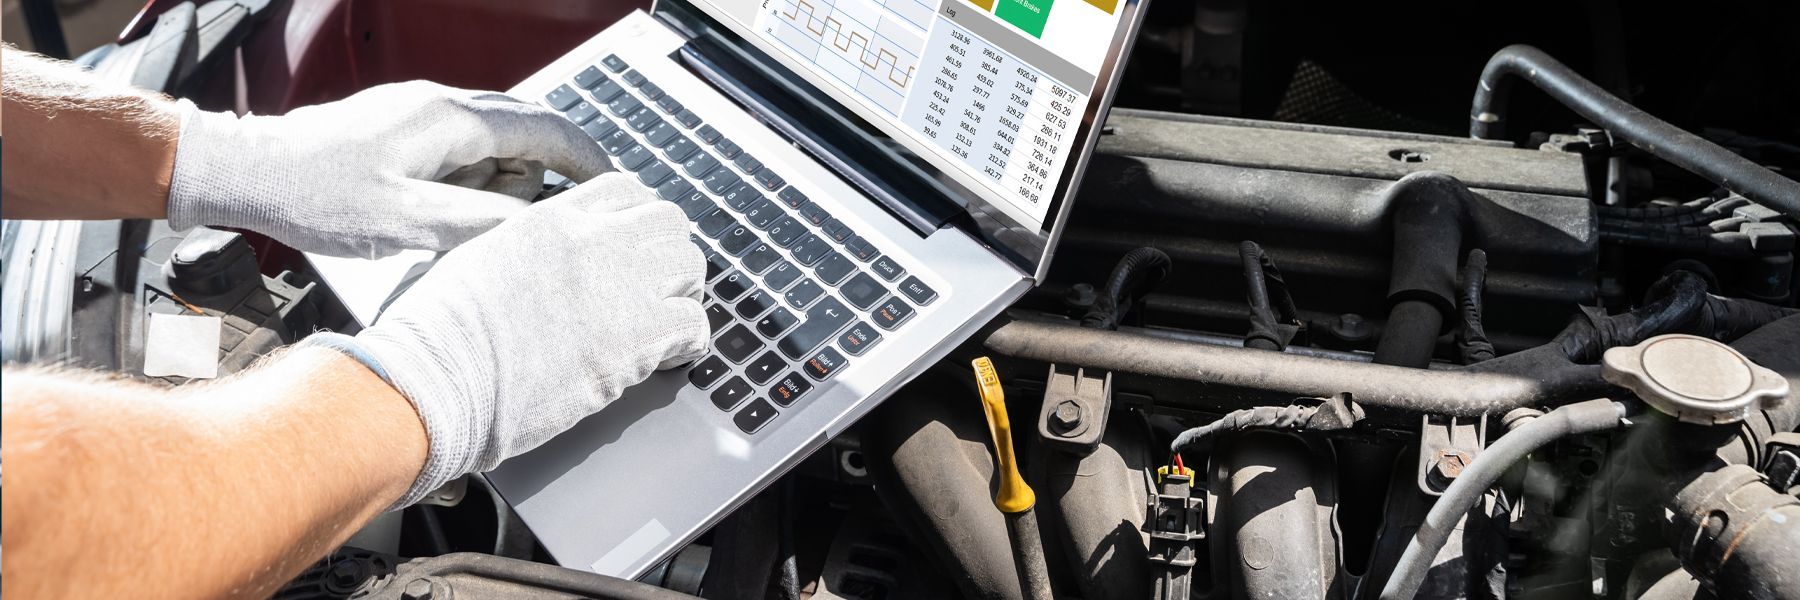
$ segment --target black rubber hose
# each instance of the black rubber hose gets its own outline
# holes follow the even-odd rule
[[[1505,434],[1475,457],[1435,502],[1396,565],[1379,596],[1381,600],[1413,600],[1431,565],[1432,560],[1443,546],[1453,529],[1511,465],[1531,452],[1565,436],[1612,429],[1621,425],[1626,405],[1606,400],[1589,400],[1555,409]]]
[[[1393,233],[1391,272],[1388,296],[1389,314],[1375,353],[1375,363],[1422,368],[1429,364],[1438,336],[1448,332],[1443,326],[1456,311],[1458,268],[1464,231],[1471,204],[1479,199],[1463,183],[1451,176],[1434,172],[1420,172],[1410,174],[1391,185],[1386,193],[1393,209],[1389,219]]]
[[[1707,301],[1706,284],[1702,277],[1690,271],[1679,270],[1669,273],[1655,283],[1647,294],[1647,303],[1634,310],[1612,316],[1590,316],[1576,321],[1562,331],[1553,341],[1571,361],[1584,364],[1596,362],[1606,349],[1616,346],[1633,345],[1656,335],[1674,332],[1691,321]]]
[[[1168,255],[1154,248],[1142,247],[1128,252],[1115,266],[1104,288],[1100,290],[1093,306],[1088,309],[1082,319],[1083,326],[1111,330],[1116,330],[1133,302],[1162,281],[1170,272],[1172,262]]]
[[[1615,97],[1540,50],[1527,45],[1511,45],[1497,52],[1486,64],[1475,92],[1471,113],[1471,136],[1478,139],[1504,138],[1504,112],[1509,90],[1515,77],[1524,79],[1588,120],[1641,149],[1759,203],[1800,219],[1800,183],[1782,176],[1709,141],[1671,125]]]
[[[1462,364],[1471,364],[1494,358],[1495,350],[1485,332],[1483,321],[1483,295],[1488,262],[1484,250],[1476,249],[1469,253],[1462,271],[1462,284],[1459,306],[1462,320],[1458,343]]]

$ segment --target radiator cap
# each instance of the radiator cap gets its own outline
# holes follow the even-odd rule
[[[1614,347],[1604,352],[1602,377],[1608,382],[1629,389],[1649,405],[1684,422],[1703,424],[1723,424],[1741,422],[1751,411],[1780,404],[1790,392],[1787,380],[1775,372],[1756,364],[1726,344],[1708,338],[1679,334],[1656,336],[1631,347]]]

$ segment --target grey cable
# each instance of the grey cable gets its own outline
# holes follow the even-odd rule
[[[1398,562],[1379,596],[1380,600],[1411,600],[1416,594],[1434,558],[1458,522],[1511,465],[1533,451],[1565,436],[1608,430],[1621,426],[1626,410],[1625,404],[1603,399],[1596,399],[1563,406],[1532,420],[1505,434],[1479,454],[1438,498]]]

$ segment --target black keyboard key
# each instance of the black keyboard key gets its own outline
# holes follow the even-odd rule
[[[744,212],[751,206],[764,199],[754,187],[747,184],[740,183],[724,191],[720,196],[724,204],[740,212]],[[718,173],[730,173],[722,169]]]
[[[888,290],[867,273],[858,273],[842,286],[840,290],[848,302],[859,309],[867,309],[886,296]]]
[[[891,297],[870,313],[876,325],[887,330],[892,330],[901,324],[914,313],[914,309],[898,297]]]
[[[645,139],[651,146],[659,148],[664,148],[674,140],[679,134],[675,127],[665,122],[659,121],[644,132]]]
[[[738,168],[747,174],[754,175],[763,167],[763,163],[759,160],[747,154],[741,154],[735,158],[734,163]]]
[[[665,93],[660,87],[653,83],[645,83],[641,88],[641,92],[645,98],[652,101],[656,101],[665,97]]]
[[[682,161],[682,169],[689,177],[700,178],[707,177],[720,163],[708,153],[698,152]]]
[[[715,304],[709,304],[705,310],[710,328],[712,334],[716,334],[726,326],[735,320],[732,316],[730,310],[723,305],[714,303]]]
[[[752,402],[743,409],[737,412],[733,419],[736,426],[746,434],[753,434],[760,430],[777,415],[776,410],[766,400],[758,398]]]
[[[764,283],[775,291],[784,291],[801,276],[800,268],[787,261],[780,261],[764,275]]]
[[[820,279],[831,285],[836,285],[855,271],[855,264],[840,254],[833,252],[828,257],[821,261],[815,269]]]
[[[696,220],[708,211],[715,209],[715,204],[704,194],[696,190],[690,192],[677,202],[684,212],[689,220]]]
[[[593,66],[589,66],[574,77],[574,83],[578,86],[584,89],[591,89],[600,82],[606,79],[605,75],[597,68]]]
[[[588,134],[590,138],[598,142],[618,129],[610,120],[604,119],[596,119],[582,126],[583,131]]]
[[[645,132],[655,125],[663,123],[662,119],[647,107],[641,107],[625,116],[626,126],[633,130],[640,133]]]
[[[655,159],[654,154],[647,148],[640,145],[634,145],[618,157],[618,165],[625,170],[635,172],[645,167]]]
[[[767,229],[770,224],[778,218],[785,216],[785,212],[773,203],[765,198],[758,200],[743,211],[745,220],[754,227],[760,230]]]
[[[653,157],[649,164],[639,171],[640,182],[647,187],[660,186],[666,180],[674,174],[673,169],[663,162]]]
[[[714,208],[699,217],[696,221],[699,230],[710,237],[717,239],[736,224],[736,220],[730,213],[718,208]]]
[[[904,272],[902,268],[888,256],[882,256],[873,262],[871,271],[886,281],[892,282],[899,278]]]
[[[832,218],[829,212],[817,204],[810,202],[801,206],[798,210],[801,216],[815,226],[820,226]]]
[[[647,83],[647,78],[640,73],[634,70],[630,70],[625,72],[621,77],[628,84],[634,87],[640,87]]]
[[[755,329],[765,337],[772,339],[776,338],[799,322],[799,318],[786,308],[777,308],[776,310],[758,320]]]
[[[671,96],[666,96],[659,98],[656,103],[659,109],[666,113],[672,114],[676,114],[684,110],[684,106],[678,101]]]
[[[545,100],[550,107],[558,111],[566,111],[582,100],[578,93],[574,89],[567,85],[560,85],[545,96]]]
[[[855,235],[847,225],[835,218],[828,221],[821,226],[821,229],[833,240],[841,243]]]
[[[766,189],[772,191],[782,188],[785,184],[785,180],[771,170],[765,169],[754,174],[755,181]]]
[[[740,364],[764,348],[765,343],[741,323],[729,329],[714,342],[714,349],[731,362]]]
[[[578,102],[570,109],[565,113],[568,119],[578,125],[582,125],[587,123],[599,115],[599,110],[592,104],[584,100]]]
[[[722,134],[715,129],[712,125],[708,124],[701,127],[696,134],[701,140],[708,144],[713,144],[722,138]]]
[[[837,337],[838,346],[848,353],[853,356],[860,356],[881,340],[881,333],[864,322],[858,322]]]
[[[808,234],[792,246],[791,251],[796,262],[809,267],[815,265],[832,252],[829,242],[821,238]]]
[[[736,313],[744,321],[754,320],[760,317],[763,313],[776,306],[776,301],[773,294],[757,289],[737,304]]]
[[[802,278],[799,283],[785,293],[788,304],[797,309],[805,309],[823,295],[823,289],[811,280]]]
[[[740,377],[734,376],[718,389],[711,394],[711,400],[720,410],[730,410],[739,404],[753,392],[753,388]]]
[[[635,142],[627,131],[615,127],[612,131],[598,140],[602,148],[610,155],[617,156],[635,144]]]
[[[751,249],[742,259],[743,264],[745,269],[757,274],[762,273],[782,260],[778,252],[773,248],[764,243],[758,242]]]
[[[807,232],[805,227],[798,221],[789,216],[782,216],[772,223],[766,230],[771,241],[782,247],[788,247],[797,239]]]
[[[679,163],[684,162],[698,150],[698,146],[685,136],[677,134],[667,143],[663,147],[669,160]]]
[[[634,113],[643,108],[641,102],[627,94],[620,94],[607,103],[607,110],[613,115],[617,117],[624,117]]]
[[[791,359],[797,360],[805,356],[825,341],[833,338],[852,319],[853,314],[836,299],[827,297],[808,310],[801,324],[776,344],[777,348]]]
[[[602,64],[606,66],[611,71],[617,73],[628,69],[628,64],[615,54],[610,54],[602,60]]]
[[[871,242],[859,236],[854,236],[844,243],[846,249],[859,260],[863,262],[869,262],[881,254]]]
[[[789,372],[771,388],[769,397],[775,404],[785,407],[791,405],[813,388],[812,383],[803,378],[796,372]]]
[[[737,270],[728,274],[714,285],[714,297],[724,302],[734,302],[755,286],[747,275]]]
[[[719,239],[719,246],[722,251],[735,256],[739,256],[743,254],[754,244],[758,242],[756,235],[747,228],[742,226],[737,226],[729,229],[724,236]]]
[[[674,119],[683,126],[690,129],[700,124],[702,120],[698,115],[689,109],[684,108],[678,113],[674,115]]]
[[[656,193],[660,199],[672,202],[678,202],[690,196],[694,190],[692,184],[683,179],[675,178],[660,184],[656,189]],[[659,168],[668,169],[667,165],[659,163]],[[672,174],[672,168],[668,171]],[[649,172],[648,168],[645,172]]]
[[[709,253],[706,259],[707,263],[706,280],[711,281],[730,269],[731,265],[724,255],[716,253]]]
[[[726,169],[716,169],[706,176],[702,181],[704,187],[710,192],[716,195],[720,195],[742,184],[741,180],[737,175]]]
[[[596,101],[603,104],[608,103],[620,97],[624,92],[623,86],[615,80],[608,79],[601,82],[589,91]]]
[[[900,287],[900,292],[905,295],[915,303],[922,306],[929,304],[937,297],[937,293],[915,276],[907,279]]]
[[[822,381],[838,371],[846,365],[848,361],[837,351],[829,346],[822,349],[805,363],[802,370],[810,377],[816,380]]]
[[[727,159],[734,159],[742,152],[742,148],[727,138],[722,138],[716,143],[716,147],[721,156]]]
[[[807,196],[796,188],[790,186],[781,190],[776,196],[791,208],[797,209],[808,202]]]
[[[755,385],[763,385],[786,369],[787,362],[772,350],[760,356],[745,368],[745,373]]]
[[[707,388],[718,382],[720,378],[729,373],[729,368],[717,356],[709,356],[689,370],[688,374],[690,382],[697,387],[703,389]]]

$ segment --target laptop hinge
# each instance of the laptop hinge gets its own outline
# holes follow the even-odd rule
[[[964,212],[945,190],[895,152],[841,118],[831,118],[831,109],[814,100],[791,92],[773,81],[777,75],[742,58],[731,48],[705,33],[691,38],[672,58],[720,90],[743,108],[881,206],[924,238]]]

